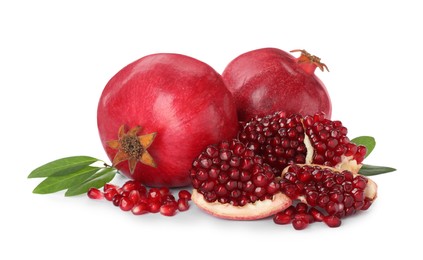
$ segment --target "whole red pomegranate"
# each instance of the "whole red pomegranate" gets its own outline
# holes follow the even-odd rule
[[[100,98],[97,116],[99,133],[104,149],[116,168],[120,170],[123,174],[150,186],[166,186],[170,187],[190,185],[189,170],[195,157],[209,144],[232,138],[237,134],[238,124],[235,104],[232,96],[225,86],[221,76],[207,64],[190,57],[178,54],[168,54],[164,53],[146,56],[128,65],[118,72],[107,84]]]
[[[319,58],[310,54],[303,50],[294,50],[301,52],[301,56],[296,58],[284,51],[274,48],[264,48],[245,53],[239,56],[229,63],[222,75],[226,85],[235,98],[239,120],[245,121],[255,116],[263,116],[278,111],[284,111],[288,114],[296,114],[307,115],[322,112],[326,114],[327,118],[331,118],[331,103],[329,95],[324,85],[314,73],[317,66],[322,70],[327,69],[325,64],[321,63]]]

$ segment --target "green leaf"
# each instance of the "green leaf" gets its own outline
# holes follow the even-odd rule
[[[394,168],[382,166],[378,166],[363,164],[359,172],[361,174],[366,176],[370,176],[375,175],[382,174],[395,171],[397,170]]]
[[[358,145],[363,145],[367,148],[367,152],[365,156],[365,158],[372,152],[375,147],[376,143],[375,138],[374,138],[370,136],[361,136],[353,139],[350,141]]]
[[[82,183],[69,188],[65,194],[65,196],[73,196],[85,193],[92,187],[96,188],[100,188],[102,187],[113,179],[115,175],[117,170],[114,168],[103,168],[87,179]]]
[[[33,191],[33,193],[42,194],[54,193],[55,192],[66,189],[79,184],[86,180],[99,170],[99,167],[94,167],[88,166],[84,168],[72,173],[66,175],[56,176],[51,176],[47,178],[38,185]]]
[[[54,175],[66,175],[77,171],[84,168],[89,165],[99,160],[95,158],[87,156],[72,156],[74,157],[69,157],[56,160],[41,166],[34,170],[29,174],[28,178],[33,178],[48,177]]]

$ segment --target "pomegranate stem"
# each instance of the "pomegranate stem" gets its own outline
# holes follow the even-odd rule
[[[317,67],[322,71],[326,70],[329,71],[328,67],[323,63],[322,63],[320,58],[311,54],[304,50],[296,49],[289,52],[299,52],[301,53],[300,57],[296,58],[297,63],[307,72],[311,74],[313,74],[315,70]]]

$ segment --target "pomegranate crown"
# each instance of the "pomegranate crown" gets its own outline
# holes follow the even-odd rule
[[[320,69],[322,71],[326,70],[329,71],[328,67],[323,63],[322,63],[320,58],[314,55],[312,55],[305,50],[303,49],[297,49],[289,51],[292,52],[300,52],[301,54],[299,58],[297,59],[298,63],[310,63],[314,65]]]

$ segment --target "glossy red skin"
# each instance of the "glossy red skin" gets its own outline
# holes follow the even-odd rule
[[[293,114],[310,115],[319,112],[324,112],[330,119],[332,107],[329,95],[326,88],[319,78],[314,75],[314,70],[317,66],[310,64],[298,64],[296,58],[288,53],[276,48],[264,48],[245,53],[239,56],[229,63],[222,75],[225,83],[234,96],[238,110],[238,116],[240,120],[245,121],[257,115],[262,116],[273,113],[277,111],[284,111],[288,114]]]
[[[127,125],[128,129],[138,125],[143,127],[139,135],[157,132],[156,138],[148,149],[157,164],[157,168],[138,163],[133,175],[130,174],[127,161],[121,163],[116,166],[124,175],[137,180],[148,186],[166,186],[170,187],[185,186],[191,184],[188,172],[194,159],[207,145],[235,137],[238,130],[238,123],[235,104],[232,95],[226,88],[220,75],[207,64],[187,56],[176,54],[154,54],[142,58],[130,64],[117,73],[107,84],[99,100],[97,118],[100,137],[104,148],[111,161],[117,152],[106,145],[108,140],[116,140],[119,127],[123,124]]]

